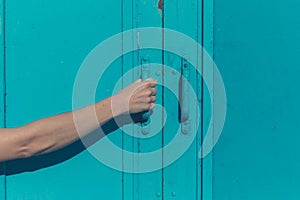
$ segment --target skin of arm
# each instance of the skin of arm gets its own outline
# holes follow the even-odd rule
[[[76,116],[81,116],[75,121],[79,122],[83,130],[83,136],[87,135],[100,127],[98,125],[104,124],[113,118],[125,114],[134,114],[153,109],[155,105],[157,91],[155,87],[157,83],[152,79],[148,79],[142,82],[140,79],[122,90],[116,95],[81,109],[38,120],[24,126],[16,128],[4,128],[0,129],[0,162],[20,158],[26,158],[51,152],[57,150],[70,144],[79,139],[73,118],[73,112],[76,112]],[[98,122],[97,124],[93,123],[89,119],[89,114],[90,110],[95,108]]]

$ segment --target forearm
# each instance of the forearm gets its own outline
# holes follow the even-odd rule
[[[143,82],[140,79],[138,80],[121,91],[115,96],[109,98],[87,107],[74,111],[39,120],[24,126],[18,128],[8,129],[0,129],[0,162],[6,160],[28,157],[42,154],[54,151],[67,145],[83,137],[96,130],[101,126],[113,118],[126,113],[126,115],[131,114],[140,113],[154,108],[157,90],[154,88],[156,83],[152,78]],[[114,107],[112,112],[112,103]],[[126,123],[132,123],[130,121]]]
[[[99,124],[101,125],[113,118],[111,106],[111,98],[108,98],[94,105],[86,107],[76,111],[65,113],[36,121],[25,126],[19,128],[19,143],[18,141],[20,151],[19,155],[23,157],[27,157],[47,153],[59,149],[77,140],[78,140],[79,136],[76,129],[74,120],[72,116],[76,116],[76,124],[80,126],[80,130],[81,138],[99,128]],[[97,117],[97,122],[91,120],[92,116],[90,111],[95,108],[96,113]]]

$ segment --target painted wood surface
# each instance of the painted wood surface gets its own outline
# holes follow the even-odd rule
[[[168,1],[126,1],[98,3],[94,1],[83,3],[78,1],[64,2],[57,6],[57,2],[49,1],[39,2],[33,1],[18,3],[9,0],[5,5],[8,13],[6,30],[7,36],[7,79],[6,83],[8,88],[8,127],[20,126],[40,118],[71,110],[71,93],[74,79],[82,61],[85,57],[96,45],[110,36],[119,32],[135,28],[152,27],[170,28],[181,32],[202,43],[202,2],[192,0],[185,3],[178,1],[174,2]],[[67,197],[81,199],[103,197],[109,197],[115,199],[200,199],[202,195],[202,164],[198,158],[198,151],[201,144],[202,130],[198,131],[197,139],[188,150],[175,164],[160,170],[143,174],[135,174],[117,172],[98,162],[86,151],[80,142],[52,154],[29,159],[7,162],[7,199],[59,199]],[[169,116],[166,126],[154,137],[147,140],[129,137],[119,129],[107,137],[121,147],[125,150],[142,153],[162,148],[173,138],[174,127],[180,126],[177,100],[163,87],[158,85],[158,98],[157,103],[165,107]],[[101,79],[97,90],[96,99],[100,100],[112,94],[114,84],[128,71],[134,67],[140,65],[145,58],[154,63],[164,63],[180,73],[182,65],[182,58],[166,53],[160,50],[139,50],[116,60]],[[202,80],[196,74],[196,70],[190,70],[189,81],[200,99],[201,97]],[[162,83],[166,80],[163,65],[161,70],[150,70],[150,76]],[[154,110],[158,119],[149,126],[161,126],[160,121],[164,121],[161,107]],[[131,79],[133,81],[140,77],[142,68],[138,68],[133,71]],[[141,127],[134,125],[131,130],[137,134],[141,131]],[[137,171],[140,166],[139,160],[135,160],[133,166]],[[160,160],[163,168],[165,158],[162,152]],[[26,13],[25,7],[31,8],[32,12]],[[190,121],[191,126],[198,122]],[[137,40],[133,45],[139,45]],[[29,179],[31,184],[25,184]],[[123,87],[127,84],[123,80]],[[192,110],[194,105],[189,105]],[[204,67],[199,64],[198,68]]]
[[[182,43],[181,49],[186,49],[185,54],[188,56],[184,59],[177,55],[165,52],[164,57],[164,64],[174,69],[178,73],[183,75],[182,70],[187,63],[188,67],[188,76],[186,76],[191,87],[186,96],[182,97],[180,108],[183,112],[184,107],[187,106],[188,120],[185,122],[179,120],[184,113],[179,111],[178,106],[178,99],[174,98],[174,95],[184,92],[179,86],[174,92],[167,89],[164,92],[164,106],[168,112],[166,125],[164,129],[164,146],[169,144],[175,136],[179,128],[179,134],[186,138],[193,137],[197,123],[199,126],[198,134],[193,142],[184,154],[172,164],[164,169],[164,199],[202,199],[198,189],[201,188],[201,180],[200,159],[198,158],[199,146],[197,145],[201,143],[201,118],[192,118],[191,116],[197,114],[196,111],[197,102],[190,102],[192,93],[201,98],[201,92],[197,90],[202,85],[201,78],[197,80],[197,74],[195,68],[201,71],[201,65],[196,66],[192,66],[186,61],[182,60],[194,58],[196,59],[201,50],[193,52],[193,54],[189,56],[189,47]],[[202,22],[202,3],[194,0],[184,1],[172,1],[166,0],[164,3],[164,28],[168,28],[183,33],[194,40],[199,42],[198,38],[202,38],[202,25],[198,24]],[[179,85],[180,79],[170,77],[171,75],[166,72],[165,85]],[[168,160],[168,157],[172,157],[172,153],[166,153],[163,160]],[[170,43],[171,38],[165,38],[165,43]],[[189,102],[187,105],[183,102],[186,98]],[[186,129],[188,131],[181,131]]]
[[[198,159],[198,153],[212,115],[211,108],[214,96],[209,95],[207,86],[194,70],[190,70],[190,82],[198,97],[201,127],[194,142],[181,158],[171,165],[153,172],[141,174],[120,172],[106,166],[94,158],[79,142],[52,154],[26,159],[8,162],[6,166],[6,180],[4,176],[4,164],[0,168],[0,199],[14,200],[19,199],[103,199],[144,200],[161,199],[194,200],[287,199],[298,199],[300,195],[298,189],[300,177],[298,170],[300,166],[298,138],[299,128],[299,90],[298,77],[300,73],[299,53],[300,29],[299,13],[300,5],[298,0],[283,2],[278,0],[242,2],[234,0],[225,1],[215,0],[160,1],[156,0],[142,1],[136,0],[100,1],[92,0],[83,2],[78,0],[56,1],[31,1],[2,0],[0,6],[0,126],[17,127],[41,118],[72,110],[72,91],[75,78],[82,62],[91,50],[102,41],[117,33],[135,28],[150,27],[170,28],[183,33],[198,41],[215,60],[224,79],[228,100],[228,113],[224,131],[213,153],[202,159]],[[133,68],[145,64],[144,59],[172,67],[177,73],[181,72],[182,58],[167,52],[151,49],[132,52],[117,59],[102,76],[97,89],[96,100],[111,96],[116,82],[121,79],[124,87],[141,76],[141,67]],[[167,117],[166,125],[156,136],[146,139],[132,138],[121,129],[117,130],[107,137],[122,149],[140,154],[162,148],[170,142],[180,123],[177,101],[172,93],[162,86],[158,86],[158,98],[157,103],[163,105],[167,111],[167,115],[163,115],[160,106],[154,110],[158,118],[150,127],[159,126],[158,122]],[[211,69],[211,63],[200,58],[198,66],[210,82],[214,82],[214,73]],[[163,65],[160,70],[149,69],[150,76],[164,83],[168,80]],[[141,125],[134,125],[129,128],[137,137],[141,132]],[[133,172],[141,167],[140,159],[136,159],[131,163]],[[136,47],[140,36],[137,29],[131,46]],[[168,155],[162,153],[159,157],[162,168]],[[130,82],[122,76],[134,68],[129,74]],[[124,157],[122,163],[126,166],[128,161]],[[178,84],[178,80],[174,79],[172,84]],[[7,104],[7,109],[5,114],[5,99]],[[118,48],[123,48],[122,42]]]
[[[83,60],[93,48],[108,37],[120,32],[121,22],[121,1],[110,2],[96,1],[23,1],[21,2],[12,0],[6,2],[7,16],[6,20],[7,66],[7,126],[12,127],[20,126],[40,118],[72,110],[72,91],[76,74]],[[100,163],[85,150],[82,144],[78,142],[60,151],[47,155],[24,160],[12,161],[7,164],[7,199],[101,199],[122,199],[122,173],[109,168]],[[121,76],[119,71],[113,65],[108,72],[108,77],[103,77],[101,84],[98,88],[100,92],[96,95],[98,100],[108,96],[111,92],[112,88],[108,81]],[[110,74],[114,74],[113,78]]]
[[[223,76],[226,85],[228,101],[227,121],[221,138],[215,149],[214,156],[214,199],[219,200],[258,199],[271,199],[275,200],[288,199],[299,199],[300,195],[299,189],[300,179],[299,169],[300,165],[299,150],[299,116],[300,106],[299,84],[300,64],[299,56],[300,28],[300,20],[299,13],[300,5],[298,0],[284,1],[238,1],[234,0],[226,1],[216,0],[214,8],[214,52],[215,60]]]
[[[5,45],[5,29],[4,31],[5,13],[4,0],[1,0],[0,3],[0,128],[4,128],[5,126]],[[4,163],[0,163],[0,199],[3,200],[5,199],[5,175],[4,177],[5,172],[5,168]]]

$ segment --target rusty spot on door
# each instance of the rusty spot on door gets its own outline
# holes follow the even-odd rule
[[[161,11],[163,8],[164,4],[163,0],[159,0],[158,5],[158,7]]]

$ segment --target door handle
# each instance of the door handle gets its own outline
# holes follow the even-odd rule
[[[150,68],[149,70],[150,59],[147,57],[142,57],[141,62],[141,78],[143,81],[149,78],[150,76]],[[142,125],[141,123],[142,129],[142,133],[146,135],[149,134],[149,125],[151,121],[150,120],[150,112],[148,111],[142,114]]]
[[[186,59],[182,59],[181,62],[181,75],[179,85],[179,109],[180,107],[179,114],[179,120],[181,124],[183,134],[187,134],[189,131],[189,119],[190,115],[189,110],[189,95],[190,89],[189,85],[190,77],[190,65],[187,61]]]

